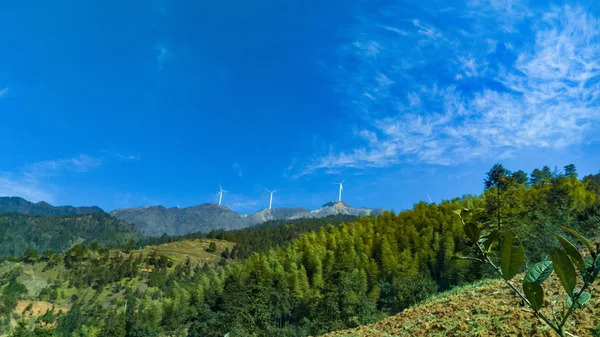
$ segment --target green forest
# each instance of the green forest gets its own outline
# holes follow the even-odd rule
[[[201,233],[175,238],[139,239],[136,248],[177,240],[198,239],[220,239],[234,242],[236,253],[223,251],[221,264],[193,264],[189,259],[178,264],[159,254],[143,256],[128,252],[134,248],[129,239],[137,235],[135,231],[110,233],[110,228],[91,233],[89,226],[78,227],[73,224],[78,218],[61,217],[72,221],[59,221],[64,227],[43,226],[50,236],[73,235],[53,244],[29,242],[25,226],[0,226],[1,250],[6,255],[24,255],[8,238],[17,235],[32,248],[22,258],[3,261],[0,269],[0,332],[13,336],[211,336],[317,336],[327,332],[372,323],[410,307],[437,293],[491,276],[491,271],[477,261],[451,261],[454,255],[469,255],[470,247],[455,209],[482,208],[478,221],[501,225],[516,232],[522,240],[529,263],[541,260],[558,244],[549,232],[561,226],[571,227],[587,237],[597,238],[600,231],[600,174],[579,177],[574,165],[567,165],[561,171],[544,167],[528,174],[520,170],[511,171],[497,164],[483,178],[483,194],[467,195],[437,204],[421,202],[409,210],[353,219],[335,218],[272,223],[237,231]],[[18,302],[25,300],[45,301],[54,305],[39,317],[28,315],[27,310],[15,311]],[[33,226],[44,222],[44,218],[21,217],[11,214],[1,221]],[[33,250],[54,249],[58,251],[70,244],[71,249],[63,253],[46,252],[39,255]],[[75,229],[85,231],[81,242],[74,242]],[[43,284],[31,282],[31,274],[44,280]],[[120,244],[120,249],[106,249],[105,244]]]
[[[89,244],[95,242],[107,247],[115,247],[124,246],[131,241],[139,241],[143,235],[136,227],[102,212],[78,215],[59,215],[35,216],[17,213],[0,214],[0,258],[12,256],[22,256],[28,248],[41,253],[46,250],[61,252],[67,250],[76,244]]]

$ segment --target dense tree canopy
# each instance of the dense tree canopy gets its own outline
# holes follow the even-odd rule
[[[45,250],[60,252],[67,250],[77,243],[89,244],[95,241],[105,246],[124,246],[130,240],[139,240],[143,234],[134,226],[117,219],[105,213],[99,213],[79,215],[65,215],[33,216],[16,213],[0,214],[0,258],[12,255],[17,256],[23,255],[27,249],[41,252]]]

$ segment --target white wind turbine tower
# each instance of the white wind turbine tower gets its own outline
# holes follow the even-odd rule
[[[278,191],[280,190],[277,190],[271,191],[265,188],[264,188],[269,194],[270,192],[269,206],[269,210],[272,209],[273,194]]]
[[[338,200],[340,203],[342,199],[343,183],[347,178],[338,183],[336,182],[331,183],[334,184],[339,185],[339,195]]]
[[[225,192],[229,192],[228,191],[223,189],[220,183],[219,184],[220,191],[215,195],[218,195],[219,196],[219,200],[218,205],[221,205],[222,201],[222,197]]]

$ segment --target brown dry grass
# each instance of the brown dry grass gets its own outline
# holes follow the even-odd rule
[[[502,280],[489,280],[438,296],[404,312],[374,324],[324,335],[324,337],[351,336],[355,337],[396,336],[556,336],[552,330],[527,307],[523,306],[520,300]],[[576,336],[592,336],[591,330],[600,324],[600,286],[597,281],[590,291],[593,297],[586,307],[576,311],[565,326],[568,332]],[[552,312],[561,312],[565,302],[564,293],[556,276],[552,275],[544,284],[546,307],[541,310],[548,317],[552,317]],[[521,276],[518,280],[520,289]]]
[[[18,301],[16,307],[15,312],[20,314],[24,314],[29,317],[33,316],[38,317],[44,315],[48,310],[52,310],[54,305],[54,313],[58,313],[60,309],[64,312],[68,312],[68,308],[58,306],[48,302],[44,301],[40,301],[22,300],[23,301]],[[24,313],[24,311],[31,304],[31,309]]]

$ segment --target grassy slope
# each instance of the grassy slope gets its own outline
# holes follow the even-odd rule
[[[421,336],[519,336],[555,336],[554,332],[545,325],[543,321],[533,316],[532,310],[521,305],[521,300],[500,280],[487,280],[443,293],[401,313],[377,323],[356,328],[327,334],[322,337],[333,337],[344,336],[348,337]],[[593,336],[590,330],[600,324],[600,286],[597,281],[591,292],[592,298],[585,308],[576,311],[565,327],[567,331],[576,336]],[[565,301],[561,285],[554,273],[544,284],[546,307],[541,310],[548,317],[552,317],[552,310],[559,313]],[[518,279],[517,284],[521,284],[523,274]]]
[[[92,288],[77,289],[69,287],[61,275],[67,272],[62,263],[48,270],[43,270],[46,265],[45,262],[29,264],[10,262],[0,263],[0,276],[16,268],[22,269],[21,275],[16,279],[27,287],[28,293],[23,300],[19,301],[15,314],[23,315],[26,320],[34,321],[40,314],[44,314],[46,309],[54,307],[57,313],[59,309],[66,312],[71,304],[71,295],[76,294],[79,298],[88,299],[98,295],[100,302],[108,305],[113,299],[122,297],[123,293],[112,293],[112,287],[108,287],[99,294]],[[183,262],[189,257],[194,264],[206,262],[210,265],[214,265],[220,261],[222,252],[227,248],[232,249],[235,244],[227,241],[202,239],[176,242],[155,246],[148,246],[143,249],[132,252],[136,257],[140,252],[144,255],[149,255],[154,249],[160,255],[166,255],[176,264]],[[41,290],[53,283],[59,284],[58,292],[60,296],[52,303],[37,300]],[[145,282],[138,277],[134,279],[123,279],[120,283],[134,289]],[[217,251],[213,253],[205,252],[211,242],[215,242],[217,246]],[[33,308],[24,314],[23,310],[31,303]],[[7,336],[0,332],[0,337]],[[12,325],[17,323],[13,318]],[[122,255],[127,259],[127,254]]]
[[[196,240],[188,240],[168,243],[156,246],[147,246],[140,250],[132,251],[136,257],[140,252],[144,255],[149,255],[152,251],[156,251],[160,255],[165,255],[171,259],[174,263],[184,262],[189,257],[192,262],[197,263],[201,263],[208,262],[209,264],[214,263],[218,263],[221,258],[221,253],[228,247],[230,251],[233,249],[234,243],[228,241],[205,239],[200,239]],[[211,242],[215,242],[217,246],[217,251],[214,253],[210,253],[206,251]]]

